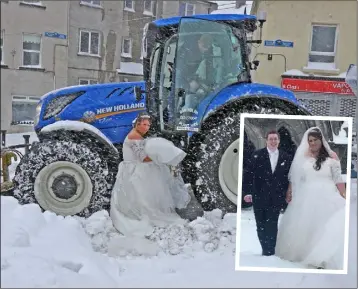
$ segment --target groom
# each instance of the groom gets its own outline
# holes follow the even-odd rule
[[[285,196],[289,185],[288,175],[292,160],[290,156],[283,151],[278,149],[280,137],[277,131],[269,131],[266,136],[266,147],[254,152],[251,158],[248,162],[248,169],[251,176],[250,184],[252,195],[246,195],[243,199],[247,202],[252,202],[255,216],[258,237],[262,248],[262,255],[269,256],[275,254],[277,234],[278,220],[281,210],[285,205]]]

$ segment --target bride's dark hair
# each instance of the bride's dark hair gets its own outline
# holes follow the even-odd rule
[[[145,112],[140,112],[142,113],[139,113],[135,119],[134,119],[132,123],[133,127],[137,127],[135,126],[140,123],[144,120],[148,120],[151,125],[152,121],[151,118],[149,114]]]
[[[308,141],[309,141],[309,137],[311,136],[320,140],[321,142],[321,147],[318,153],[318,154],[314,168],[317,171],[321,169],[322,164],[329,156],[329,154],[323,143],[323,137],[321,131],[318,129],[313,129],[308,133],[307,140]]]

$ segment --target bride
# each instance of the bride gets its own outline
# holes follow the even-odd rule
[[[133,128],[127,136],[123,144],[123,161],[120,163],[116,181],[112,193],[110,214],[115,228],[125,236],[131,236],[144,237],[150,235],[153,231],[155,227],[163,227],[172,224],[183,224],[187,221],[183,219],[175,212],[176,208],[180,209],[185,207],[189,204],[191,197],[180,175],[174,175],[170,168],[178,165],[185,157],[186,153],[173,145],[170,141],[162,138],[144,138],[150,127],[151,123],[150,116],[142,112],[133,122]]]
[[[329,145],[318,127],[313,127],[306,131],[300,145],[297,150],[289,173],[290,184],[287,192],[286,199],[289,204],[283,216],[279,226],[276,248],[276,255],[284,259],[296,262],[301,262],[309,267],[329,269],[343,269],[343,258],[345,215],[345,185],[341,175],[340,161]]]

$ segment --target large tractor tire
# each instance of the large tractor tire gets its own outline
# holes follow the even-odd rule
[[[303,111],[297,110],[295,113],[283,103],[278,102],[274,104],[267,100],[267,103],[262,102],[260,107],[256,104],[248,104],[245,106],[240,105],[223,111],[205,122],[201,133],[194,138],[191,149],[192,153],[189,161],[185,162],[186,169],[190,168],[192,177],[190,180],[194,189],[197,198],[202,205],[205,211],[210,211],[214,209],[220,209],[225,213],[236,213],[237,209],[238,195],[238,178],[239,170],[238,165],[240,137],[240,114],[245,112],[249,113],[272,114],[308,114]],[[247,123],[245,126],[243,164],[244,168],[247,159],[254,150],[265,147],[265,135],[267,127],[254,126]],[[243,208],[252,206],[240,199]],[[245,189],[245,185],[243,181],[243,192]],[[299,131],[305,131],[303,128]],[[245,191],[246,194],[251,192]]]
[[[70,141],[47,140],[43,142],[36,142],[32,144],[31,150],[21,161],[17,167],[14,179],[15,188],[14,195],[21,204],[38,203],[43,210],[51,211],[59,215],[78,215],[86,218],[95,212],[103,209],[108,210],[110,206],[110,189],[114,181],[115,175],[110,172],[108,164],[98,153],[82,143],[78,143]]]

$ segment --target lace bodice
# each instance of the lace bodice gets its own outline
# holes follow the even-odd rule
[[[126,161],[140,161],[142,162],[146,156],[146,154],[144,150],[145,144],[145,140],[129,140],[131,139],[126,138],[123,144],[123,160]]]
[[[331,158],[327,158],[325,162],[322,163],[321,167],[318,171],[314,169],[314,165],[316,160],[313,158],[307,158],[303,165],[302,172],[303,170],[303,180],[308,182],[312,181],[313,182],[321,182],[319,181],[328,182],[326,181],[334,182],[334,184],[342,183],[343,179],[341,173],[341,169],[340,162],[336,160]]]

